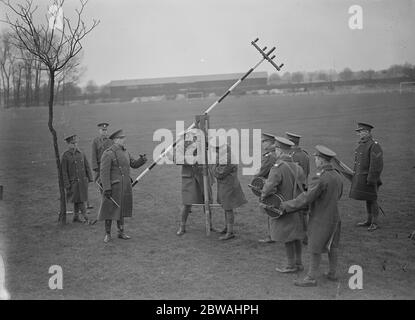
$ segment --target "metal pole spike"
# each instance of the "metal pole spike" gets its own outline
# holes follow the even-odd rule
[[[262,50],[263,51],[265,51],[267,49],[266,45]]]
[[[256,38],[253,42],[254,43],[256,43],[259,39],[260,38]]]

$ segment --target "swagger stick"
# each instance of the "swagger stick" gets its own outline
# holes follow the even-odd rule
[[[262,59],[253,67],[242,77],[238,80],[229,88],[225,94],[224,94],[207,109],[204,113],[206,115],[217,105],[225,99],[234,89],[237,86],[253,72],[262,62],[266,60],[269,62],[279,71],[283,65],[277,66],[273,61],[275,54],[271,58],[270,55],[275,49],[275,46],[267,52],[265,52],[266,48],[260,49],[257,45],[258,38],[250,43],[262,54]],[[132,184],[132,188],[137,184],[140,179],[155,167],[158,163],[166,154],[168,152],[177,145],[178,142],[184,137],[184,133],[194,128],[196,124],[194,123],[187,128],[184,132],[180,133],[174,143],[164,150],[153,163],[142,172],[135,180]]]

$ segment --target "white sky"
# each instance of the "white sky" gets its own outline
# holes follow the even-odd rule
[[[99,84],[105,84],[112,80],[239,72],[245,72],[261,58],[249,42],[258,37],[260,46],[277,46],[277,61],[285,63],[284,71],[309,71],[334,68],[338,71],[348,66],[354,70],[386,68],[393,64],[400,64],[406,62],[415,63],[415,0],[210,0],[90,0],[85,11],[85,20],[99,19],[102,23],[84,40],[84,65],[88,68],[81,82],[93,79]],[[349,17],[348,8],[356,3],[363,8],[363,30],[350,30],[348,23]],[[79,3],[75,0],[65,0],[64,13],[68,16]],[[264,63],[256,71],[274,72],[273,68]],[[39,0],[39,10],[46,10],[48,1]]]

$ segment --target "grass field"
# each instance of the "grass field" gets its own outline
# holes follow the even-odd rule
[[[415,229],[415,199],[413,193],[415,182],[415,152],[413,139],[415,135],[415,94],[376,93],[364,94],[297,96],[263,96],[229,97],[212,112],[211,127],[238,128],[257,128],[282,136],[286,130],[303,134],[302,144],[310,153],[315,144],[323,144],[335,150],[342,161],[352,166],[354,148],[357,138],[354,132],[356,121],[366,121],[375,124],[374,136],[383,147],[385,166],[382,178],[384,184],[380,190],[380,203],[386,213],[380,220],[382,228],[372,234],[353,225],[365,217],[364,203],[348,199],[349,182],[345,182],[345,194],[340,203],[342,222],[341,254],[339,264],[340,282],[332,283],[322,279],[317,288],[296,288],[292,280],[305,275],[280,275],[275,270],[276,266],[285,263],[285,250],[282,244],[261,245],[257,241],[266,231],[266,218],[259,213],[257,200],[247,187],[251,177],[241,176],[241,182],[249,203],[237,212],[235,230],[238,238],[222,243],[216,234],[205,236],[204,217],[201,209],[194,209],[189,219],[188,232],[182,237],[176,237],[181,199],[180,188],[180,167],[162,166],[154,168],[134,190],[134,218],[126,220],[126,229],[133,238],[129,241],[116,240],[106,246],[103,242],[104,230],[103,222],[92,226],[72,224],[70,215],[66,227],[57,226],[58,187],[50,133],[47,128],[47,108],[0,110],[0,185],[4,186],[4,200],[0,202],[0,248],[6,264],[7,287],[14,299],[244,299],[415,299],[415,242],[408,239],[408,234]],[[190,102],[175,101],[114,105],[56,106],[55,120],[61,143],[63,135],[73,131],[80,136],[80,146],[90,158],[92,140],[96,134],[96,123],[110,121],[110,132],[122,127],[128,133],[127,148],[133,156],[144,153],[150,156],[157,143],[152,141],[153,132],[159,128],[175,128],[175,120],[185,120],[189,125],[195,116],[208,107],[214,100],[198,100]],[[348,268],[355,264],[363,267],[364,290],[350,290]],[[63,290],[49,290],[50,265],[60,265],[63,269]],[[90,197],[94,208],[90,216],[95,216],[100,202],[98,191],[91,184]],[[222,210],[214,210],[214,226],[223,226],[224,219]],[[308,268],[308,254],[304,249],[304,263]],[[324,256],[322,267],[323,272],[328,265]],[[133,178],[139,174],[141,170],[132,170]],[[60,144],[61,154],[65,149],[65,143]]]

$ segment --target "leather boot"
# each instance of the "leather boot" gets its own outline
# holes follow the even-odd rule
[[[184,234],[186,232],[185,227],[185,225],[180,225],[179,229],[176,233],[176,235],[180,236]]]
[[[228,240],[234,238],[235,236],[233,232],[233,225],[231,224],[227,224],[226,231],[225,235],[220,237],[219,236],[219,240]]]
[[[106,233],[105,237],[104,238],[104,243],[107,243],[111,241],[112,239],[110,234]]]
[[[125,233],[123,227],[119,227],[118,232],[118,238],[125,240],[127,240],[131,239],[131,237]]]

